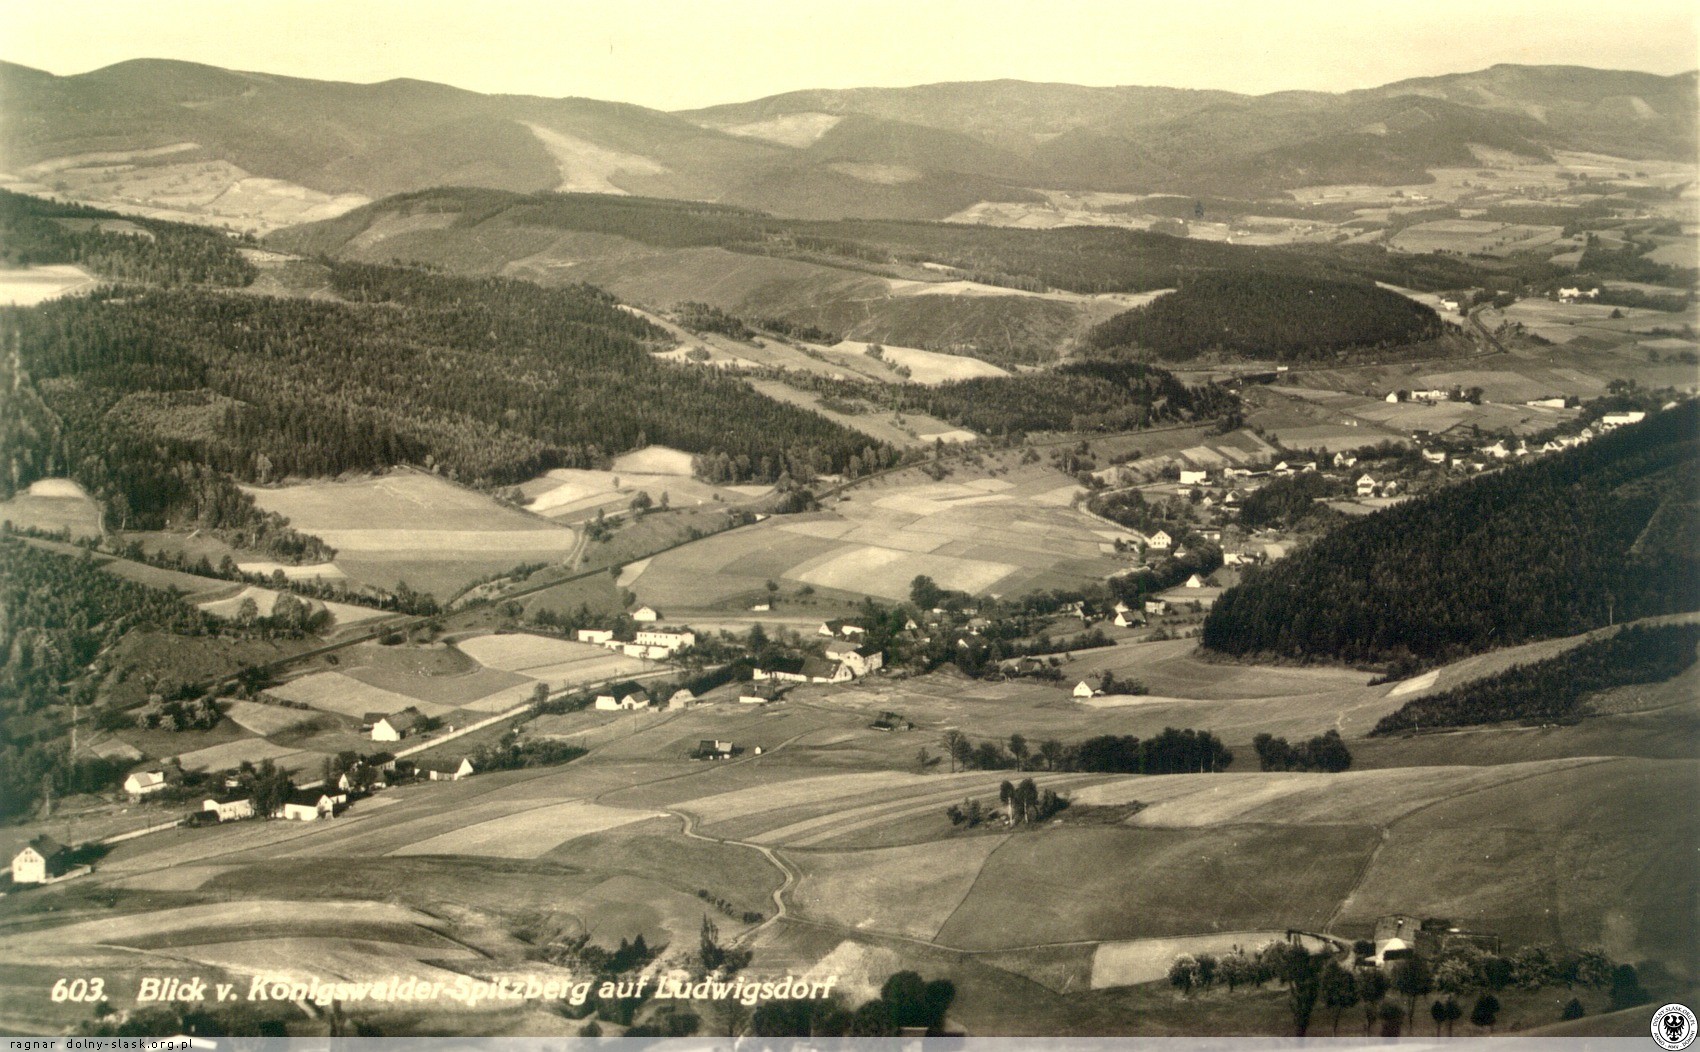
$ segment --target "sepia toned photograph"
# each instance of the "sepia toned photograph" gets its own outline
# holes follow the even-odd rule
[[[0,26],[0,1031],[14,1048],[319,1048],[332,1039],[674,1038],[712,1049],[886,1037],[889,1049],[972,1048],[978,1039],[1411,1039],[1475,1045],[1512,1035],[1561,1049],[1618,1037],[1679,1051],[1695,1041],[1700,978],[1700,14],[1689,0],[1381,3],[1103,0],[414,0],[6,0]]]

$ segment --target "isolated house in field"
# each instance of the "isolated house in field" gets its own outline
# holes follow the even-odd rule
[[[652,704],[651,698],[643,688],[634,682],[628,681],[605,688],[595,697],[594,709],[605,711],[614,711],[648,709]]]
[[[700,741],[698,746],[692,754],[693,758],[715,760],[731,759],[735,752],[735,744],[729,740],[705,739]]]
[[[255,810],[252,798],[244,793],[204,798],[202,806],[202,810],[213,814],[219,822],[235,821],[254,817]]]
[[[169,786],[164,771],[149,771],[147,772],[135,772],[128,776],[123,784],[124,790],[132,800],[138,801],[152,794],[165,790]]]
[[[374,741],[396,742],[419,731],[424,722],[424,715],[417,709],[411,706],[399,712],[381,718],[372,726],[371,737]]]
[[[1073,697],[1078,698],[1088,698],[1100,695],[1101,691],[1093,687],[1086,681],[1082,680],[1077,683],[1072,692]]]
[[[321,790],[297,790],[286,799],[281,812],[283,818],[287,820],[304,821],[316,821],[334,816],[337,806],[334,797],[330,794]]]
[[[632,614],[633,620],[640,623],[654,623],[659,622],[662,618],[661,613],[654,608],[647,606],[643,606]]]
[[[1356,481],[1356,492],[1358,497],[1372,497],[1375,495],[1377,484],[1373,477],[1366,473]]]
[[[697,704],[698,700],[694,693],[688,689],[681,688],[673,693],[669,698],[667,704],[667,710],[677,710],[691,708]]]
[[[614,633],[610,630],[585,628],[577,631],[576,635],[577,641],[598,645],[605,645],[613,639]]]
[[[32,840],[13,857],[12,864],[12,879],[15,884],[38,884],[48,882],[62,875],[71,868],[70,851],[51,837],[41,835]]]
[[[430,781],[458,781],[475,774],[475,769],[468,759],[463,757],[458,761],[440,761],[423,764],[418,768]]]

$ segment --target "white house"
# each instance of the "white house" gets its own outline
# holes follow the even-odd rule
[[[1606,414],[1600,418],[1600,424],[1603,428],[1610,429],[1625,425],[1638,423],[1645,419],[1646,414],[1642,411],[1631,411]]]
[[[667,704],[667,709],[676,710],[694,707],[699,701],[690,689],[681,688],[673,693],[669,698]]]
[[[647,648],[661,651],[661,656],[665,657],[695,646],[697,637],[693,631],[682,629],[676,630],[646,629],[635,632],[635,642]]]
[[[599,645],[605,645],[613,639],[613,630],[591,629],[578,629],[576,636],[577,641]]]
[[[1157,550],[1169,550],[1173,544],[1173,538],[1166,531],[1160,530],[1148,536],[1147,544],[1149,548]]]
[[[373,741],[396,742],[418,731],[424,720],[423,714],[417,709],[411,706],[399,712],[381,718],[372,726],[371,737]]]
[[[740,704],[751,705],[765,705],[774,699],[762,693],[744,693],[739,696],[738,700]]]
[[[662,617],[661,613],[657,610],[648,606],[643,606],[633,613],[632,617],[634,621],[642,623],[652,623],[659,622]]]
[[[468,759],[463,757],[458,763],[447,761],[426,764],[420,766],[419,770],[423,771],[431,781],[458,781],[475,774],[475,769]]]
[[[38,884],[47,882],[61,875],[70,868],[69,850],[50,837],[43,835],[32,839],[12,860],[12,879],[15,884]]]
[[[860,637],[866,634],[866,629],[861,626],[840,620],[831,620],[822,623],[817,630],[817,634],[830,637],[855,638]]]
[[[1200,485],[1208,482],[1208,470],[1196,470],[1182,469],[1179,474],[1179,481],[1181,485]]]
[[[1429,463],[1441,465],[1447,463],[1448,455],[1444,450],[1428,450],[1424,449],[1421,454],[1424,460]]]
[[[1184,587],[1191,589],[1197,589],[1205,587],[1205,583],[1200,575],[1194,573],[1187,578]]]
[[[615,711],[647,709],[651,707],[652,702],[646,691],[636,683],[628,681],[605,688],[594,700],[594,709],[605,711]]]
[[[1573,303],[1580,299],[1596,300],[1600,292],[1597,287],[1584,290],[1578,287],[1565,287],[1558,290],[1558,295],[1560,302]]]
[[[1566,407],[1566,399],[1562,397],[1549,397],[1526,401],[1526,405],[1533,408],[1546,408],[1561,409]]]
[[[1077,698],[1088,698],[1100,695],[1102,692],[1094,688],[1086,681],[1082,680],[1073,688],[1072,695]]]
[[[214,813],[219,822],[234,821],[254,817],[255,811],[252,798],[246,795],[228,795],[230,796],[210,797],[203,799],[202,811]]]
[[[167,788],[168,784],[163,771],[134,772],[127,777],[123,784],[124,791],[135,801]]]
[[[1113,623],[1118,627],[1133,627],[1143,624],[1143,618],[1129,610],[1123,610],[1116,612]]]
[[[1348,468],[1354,466],[1358,462],[1358,458],[1344,452],[1339,452],[1333,455],[1333,466],[1337,468]]]
[[[883,651],[848,641],[830,643],[825,649],[826,657],[846,667],[853,676],[864,676],[882,667],[884,658]]]
[[[1356,485],[1356,492],[1358,497],[1371,497],[1375,495],[1377,484],[1373,477],[1366,473],[1357,480]]]
[[[1168,605],[1166,601],[1161,599],[1146,599],[1144,602],[1144,611],[1148,614],[1162,615],[1168,613]]]
[[[328,793],[318,790],[298,790],[285,801],[282,811],[282,817],[287,820],[306,821],[315,821],[334,816],[336,805],[335,799]]]

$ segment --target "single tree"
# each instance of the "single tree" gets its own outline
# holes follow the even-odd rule
[[[1354,979],[1358,996],[1365,1009],[1365,1036],[1369,1036],[1380,1005],[1390,988],[1386,975],[1379,968],[1367,968],[1359,971]]]
[[[1433,990],[1432,974],[1425,960],[1414,954],[1395,963],[1391,977],[1393,988],[1407,999],[1406,1018],[1415,1020],[1415,1001]]]
[[[1475,1026],[1487,1029],[1491,1032],[1494,1026],[1501,1006],[1499,1000],[1492,993],[1485,993],[1476,1000],[1470,1015],[1470,1022]]]
[[[1353,974],[1331,958],[1324,967],[1321,979],[1321,996],[1324,1005],[1333,1011],[1333,1035],[1338,1036],[1339,1021],[1343,1013],[1358,1003],[1359,996]]]
[[[1379,1035],[1383,1037],[1400,1037],[1405,1020],[1405,1011],[1399,1006],[1391,1001],[1381,1004],[1377,1014],[1380,1021]]]

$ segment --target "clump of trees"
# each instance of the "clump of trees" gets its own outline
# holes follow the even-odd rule
[[[954,769],[1002,770],[1010,768],[1150,774],[1223,772],[1232,762],[1233,754],[1211,731],[1165,728],[1160,734],[1143,740],[1135,736],[1099,735],[1069,746],[1053,738],[1042,742],[1034,749],[1021,734],[1012,735],[1008,743],[989,740],[974,744],[963,732],[953,729],[946,732],[943,744]]]
[[[1292,746],[1285,738],[1278,738],[1264,732],[1254,736],[1253,743],[1262,771],[1304,771],[1341,772],[1350,768],[1352,761],[1350,751],[1337,730],[1331,729],[1322,734]]]

